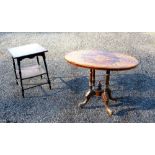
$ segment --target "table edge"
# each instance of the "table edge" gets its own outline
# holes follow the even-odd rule
[[[15,57],[11,54],[11,56],[15,59],[26,57],[33,55],[36,55],[42,53],[48,52],[48,50],[40,52],[39,52],[27,55],[26,55]]]
[[[138,66],[140,62],[137,60],[138,63],[134,66],[127,68],[115,68],[117,69],[113,68],[109,68],[107,67],[105,68],[101,67],[97,68],[99,67],[89,66],[84,66],[76,63],[68,60],[65,58],[66,61],[72,65],[73,65],[77,67],[88,69],[102,70],[106,70],[117,71],[123,71],[133,69],[137,67]]]

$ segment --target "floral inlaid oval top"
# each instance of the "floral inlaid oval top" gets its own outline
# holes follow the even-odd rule
[[[131,56],[120,53],[110,52],[106,51],[92,50],[82,50],[78,51],[75,51],[68,53],[65,55],[65,59],[70,63],[77,66],[86,68],[90,68],[104,70],[125,70],[135,68],[138,64],[139,63],[137,59]]]

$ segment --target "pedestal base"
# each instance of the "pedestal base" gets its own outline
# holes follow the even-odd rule
[[[94,71],[90,70],[90,90],[86,93],[85,98],[85,100],[83,102],[79,103],[79,107],[82,108],[87,104],[91,97],[96,95],[97,96],[101,96],[106,109],[106,113],[111,117],[113,113],[114,112],[110,109],[109,104],[109,100],[117,101],[117,99],[113,97],[112,96],[112,92],[110,88],[109,89],[110,73],[109,69],[106,73],[106,76],[105,89],[102,90],[102,86],[100,81],[99,80],[98,88],[96,89],[94,89],[95,85],[95,81],[91,80],[94,79],[95,79],[95,69]]]

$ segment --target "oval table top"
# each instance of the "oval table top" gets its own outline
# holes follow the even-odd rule
[[[81,51],[76,51],[70,52],[65,55],[65,59],[70,63],[79,67],[95,69],[102,70],[128,70],[136,67],[139,63],[137,59],[128,55],[120,53],[110,52],[98,50],[79,50]]]

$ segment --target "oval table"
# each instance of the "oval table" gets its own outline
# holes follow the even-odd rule
[[[109,116],[112,116],[113,112],[110,109],[109,104],[109,100],[113,100],[116,101],[116,98],[113,98],[112,95],[111,90],[109,86],[110,76],[110,71],[122,71],[132,69],[136,67],[139,63],[137,59],[128,55],[123,54],[121,53],[117,53],[105,51],[97,50],[79,50],[81,51],[76,51],[70,52],[65,55],[65,59],[70,63],[78,67],[80,67],[90,69],[89,84],[89,90],[86,94],[85,97],[86,97],[84,101],[80,103],[79,102],[79,107],[84,107],[88,102],[91,97],[95,95],[97,96],[101,96],[103,100],[104,106],[105,104],[106,111]],[[105,87],[106,88],[102,89],[102,85],[100,80],[96,89],[95,86],[95,70],[104,70],[106,71],[105,80]]]

